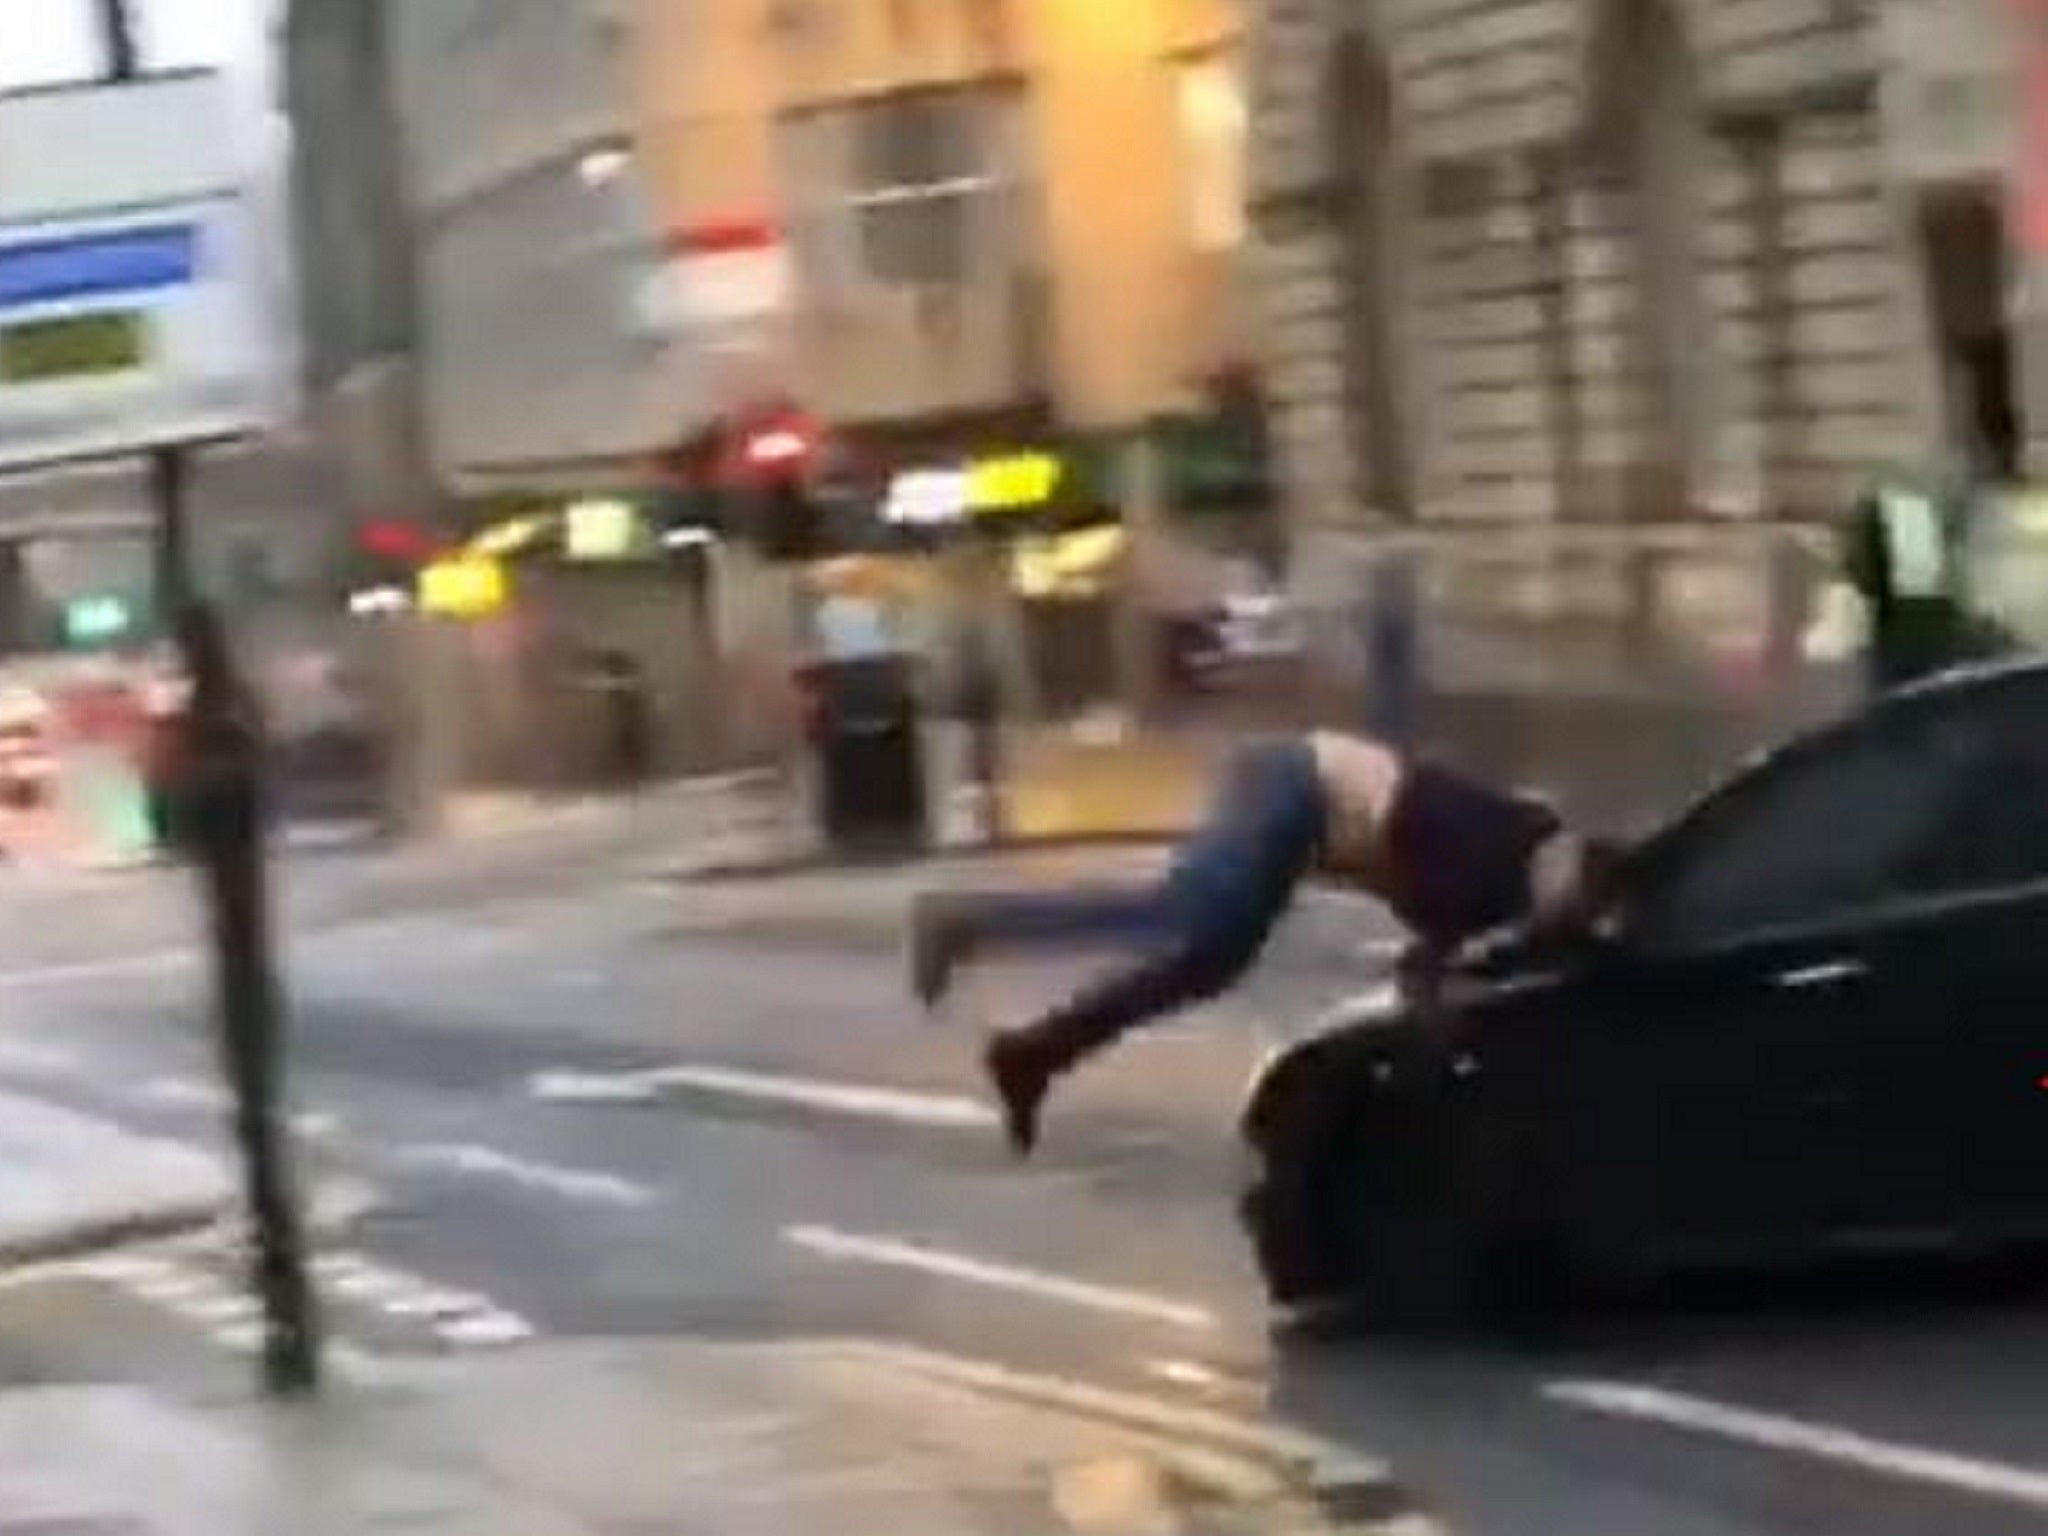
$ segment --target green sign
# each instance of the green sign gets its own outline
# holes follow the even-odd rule
[[[64,633],[67,644],[80,647],[104,645],[126,636],[134,628],[135,614],[127,601],[117,596],[103,595],[76,599],[66,605],[63,614]]]
[[[18,322],[0,329],[0,383],[27,384],[126,372],[143,366],[146,352],[143,316],[135,312],[105,312]]]

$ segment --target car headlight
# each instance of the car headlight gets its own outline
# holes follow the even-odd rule
[[[1403,1014],[1408,1004],[1400,986],[1393,982],[1384,982],[1351,996],[1312,1021],[1297,1037],[1272,1043],[1260,1055],[1250,1075],[1242,1103],[1239,1140],[1257,1158],[1255,1124],[1259,1107],[1269,1092],[1274,1073],[1298,1051],[1321,1036],[1349,1030],[1391,1024]]]

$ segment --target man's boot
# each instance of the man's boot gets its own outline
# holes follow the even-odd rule
[[[1019,1157],[1028,1156],[1035,1148],[1043,1102],[1054,1080],[1115,1038],[1119,1031],[1106,1027],[1085,1007],[1071,1005],[1024,1028],[999,1034],[985,1048],[984,1063],[1002,1109],[1006,1135]]]

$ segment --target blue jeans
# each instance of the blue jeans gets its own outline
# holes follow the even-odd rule
[[[1242,749],[1231,761],[1218,799],[1205,823],[1182,844],[1162,879],[1138,888],[1024,892],[968,898],[962,913],[978,947],[1065,947],[1103,941],[1133,947],[1142,957],[1059,1010],[1040,1027],[1054,1030],[1074,1056],[1105,1043],[1132,1026],[1223,992],[1251,967],[1320,851],[1325,827],[1325,798],[1313,750],[1304,739]]]

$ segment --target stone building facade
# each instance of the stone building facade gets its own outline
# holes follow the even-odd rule
[[[1475,687],[1583,682],[1664,694],[1738,686],[1762,695],[1801,669],[1829,525],[1878,466],[1939,456],[2016,456],[2026,437],[2023,275],[2007,253],[2002,190],[2018,118],[2009,7],[1922,0],[1266,0],[1254,21],[1252,187],[1256,280],[1277,433],[1301,536],[1373,561],[1394,548],[1425,551],[1424,589],[1449,636],[1438,656]],[[1311,573],[1327,583],[1357,564],[1318,558]],[[1937,150],[1933,131],[1969,140]]]
[[[1888,182],[1879,100],[1881,48],[1874,4],[1853,0],[1269,0],[1256,64],[1255,202],[1277,391],[1290,407],[1286,432],[1307,507],[1419,520],[1651,520],[1703,513],[1791,518],[1824,514],[1875,461],[1941,446],[1943,406],[1902,206]]]

